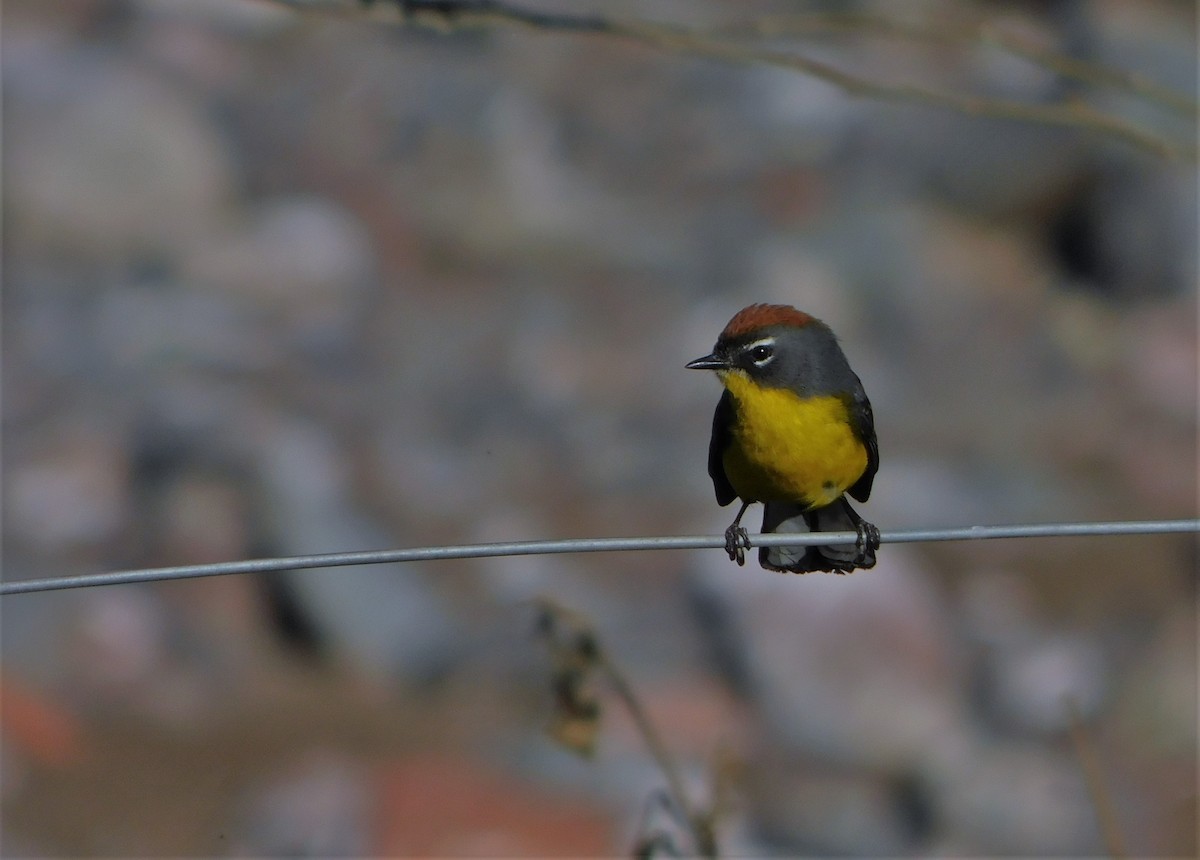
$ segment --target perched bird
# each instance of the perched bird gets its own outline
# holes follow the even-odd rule
[[[878,451],[872,409],[859,378],[850,367],[831,329],[819,320],[788,305],[754,304],[738,312],[723,329],[711,354],[687,363],[688,369],[714,370],[725,388],[714,415],[708,467],[719,505],[725,506],[739,496],[743,504],[726,533],[726,551],[741,565],[750,539],[740,521],[750,503],[764,503],[763,532],[855,531],[856,543],[827,546],[759,547],[759,561],[765,569],[802,573],[816,571],[844,573],[874,566],[879,530],[861,518],[848,503],[846,492],[862,503],[868,499],[878,466]]]

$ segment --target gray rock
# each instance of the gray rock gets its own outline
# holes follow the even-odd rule
[[[122,262],[136,255],[170,253],[212,228],[229,210],[234,190],[233,163],[220,135],[195,99],[141,68],[105,56],[79,53],[56,54],[54,48],[34,43],[16,51],[16,59],[6,58],[6,205],[14,215],[12,226],[16,240],[106,262]]]

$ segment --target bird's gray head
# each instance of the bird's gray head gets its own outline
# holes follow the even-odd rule
[[[687,363],[688,368],[713,370],[720,374],[739,372],[762,387],[790,389],[803,396],[849,393],[857,382],[831,330],[821,321],[789,306],[773,305],[752,305],[735,315],[722,332],[711,354]]]

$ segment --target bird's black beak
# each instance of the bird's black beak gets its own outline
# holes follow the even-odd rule
[[[688,362],[684,367],[688,369],[719,370],[728,368],[729,364],[727,360],[714,353]]]

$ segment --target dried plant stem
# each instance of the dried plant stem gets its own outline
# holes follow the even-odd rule
[[[759,64],[791,69],[838,87],[849,95],[885,102],[914,104],[948,109],[975,116],[1014,120],[1090,131],[1115,138],[1164,158],[1195,158],[1195,151],[1187,151],[1132,123],[1099,111],[1080,101],[1041,104],[933,90],[913,85],[877,82],[839,69],[827,63],[789,52],[749,48],[682,31],[649,25],[621,25],[620,34],[669,50],[745,64]]]
[[[665,744],[633,688],[618,667],[601,651],[599,661],[614,689],[628,710],[653,757],[666,778],[670,796],[687,823],[696,845],[696,852],[700,857],[713,858],[718,855],[712,816],[697,810],[692,803],[687,792],[678,766]]]
[[[1028,60],[1068,79],[1123,90],[1143,99],[1195,118],[1198,111],[1193,101],[1135,73],[1111,69],[1033,45],[984,22],[922,24],[866,15],[834,15],[806,21],[797,16],[768,18],[709,31],[641,20],[618,20],[597,15],[544,12],[500,0],[274,0],[279,4],[303,11],[345,14],[365,7],[398,9],[403,19],[444,30],[466,27],[514,26],[541,31],[599,35],[629,40],[666,52],[715,59],[726,62],[784,68],[821,80],[852,96],[950,110],[971,115],[1075,129],[1117,140],[1162,158],[1195,161],[1200,158],[1194,140],[1174,142],[1140,125],[1071,98],[1045,104],[935,90],[920,86],[878,81],[792,51],[775,50],[747,43],[746,34],[762,39],[796,35],[822,28],[839,32],[990,46]]]
[[[831,34],[895,39],[972,47],[992,47],[1051,71],[1060,77],[1099,87],[1121,90],[1172,111],[1190,117],[1200,116],[1200,106],[1183,94],[1160,85],[1143,75],[1083,60],[1042,47],[987,21],[942,20],[917,22],[865,13],[847,13],[822,13],[766,16],[720,28],[713,34],[770,39],[808,37]]]
[[[1095,811],[1107,853],[1116,860],[1123,860],[1129,856],[1112,799],[1104,779],[1099,759],[1077,704],[1072,698],[1066,702],[1069,719],[1069,735]]]

